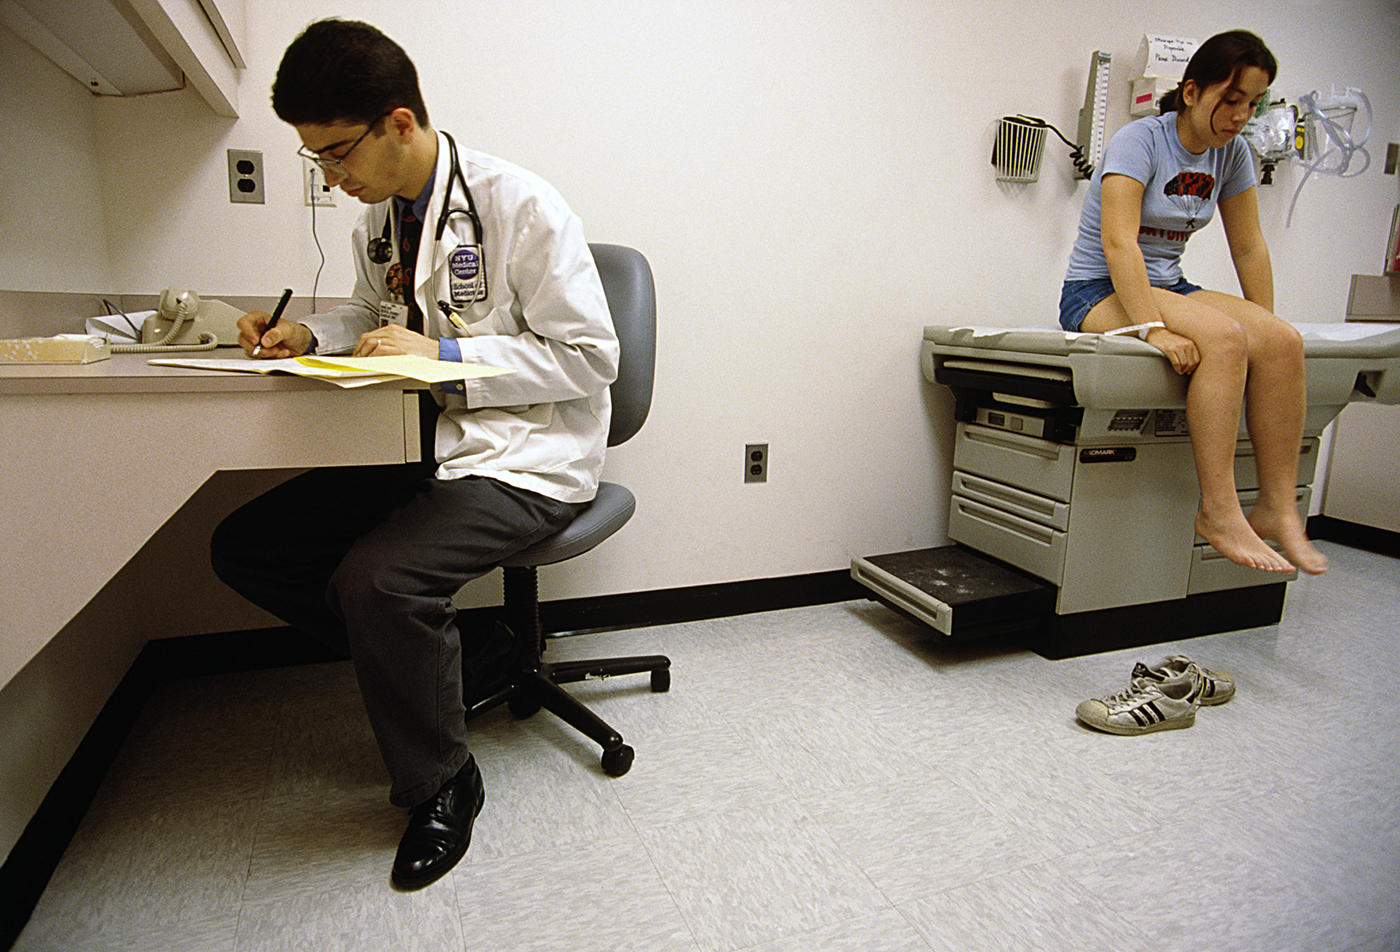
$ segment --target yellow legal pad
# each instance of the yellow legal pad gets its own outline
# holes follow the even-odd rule
[[[410,355],[393,355],[369,357],[300,357],[264,360],[244,357],[228,358],[156,358],[148,362],[155,365],[239,372],[266,373],[280,372],[326,380],[343,387],[361,386],[397,379],[412,379],[432,384],[458,380],[483,378],[514,372],[509,369],[486,365],[437,360]]]

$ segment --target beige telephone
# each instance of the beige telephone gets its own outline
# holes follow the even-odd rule
[[[201,300],[196,292],[167,289],[161,294],[156,313],[146,318],[141,329],[141,344],[114,344],[111,349],[116,353],[211,350],[218,346],[237,346],[239,332],[236,324],[243,312],[223,302],[215,300]]]

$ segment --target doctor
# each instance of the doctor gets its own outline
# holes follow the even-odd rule
[[[294,478],[232,513],[213,534],[212,561],[220,577],[251,601],[350,655],[390,782],[390,801],[411,811],[393,863],[391,880],[399,889],[419,889],[444,875],[465,853],[484,795],[483,780],[467,746],[464,696],[492,686],[493,666],[510,650],[503,631],[459,630],[451,597],[465,582],[566,525],[595,493],[603,460],[618,346],[603,290],[579,221],[554,189],[527,171],[465,148],[430,125],[413,65],[400,47],[367,23],[328,20],[314,23],[286,50],[273,87],[273,109],[298,132],[303,154],[319,164],[329,182],[366,206],[351,238],[357,277],[349,302],[295,323],[252,312],[240,319],[241,345],[262,358],[348,353],[360,356],[407,354],[496,365],[512,373],[447,385],[426,394],[423,464],[315,470]]]

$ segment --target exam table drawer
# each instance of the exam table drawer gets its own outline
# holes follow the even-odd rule
[[[1197,535],[1193,541],[1187,595],[1289,581],[1297,577],[1297,571],[1289,574],[1264,572],[1235,564]],[[1297,491],[1297,503],[1301,517],[1306,521],[1311,498],[1311,488],[1301,486]],[[1258,491],[1250,490],[1239,492],[1242,507],[1247,511],[1258,501]]]
[[[1248,568],[1232,562],[1208,544],[1193,546],[1187,594],[1191,595],[1290,581],[1297,578],[1297,571],[1288,574],[1267,572]]]
[[[978,551],[993,553],[998,558],[1040,578],[1059,585],[1062,577],[1065,553],[1065,532],[1022,518],[1005,510],[960,497],[953,496],[950,507],[948,533],[950,538]]]
[[[959,422],[954,452],[954,469],[993,479],[1001,483],[1034,488],[1037,492],[1067,503],[1070,499],[1075,463],[1075,447],[975,424]]]
[[[1237,446],[1234,464],[1236,487],[1241,490],[1257,489],[1259,484],[1257,475],[1254,451],[1249,441],[1241,440]],[[1319,454],[1320,442],[1317,438],[1305,438],[1301,444],[1298,465],[1297,486],[1309,486],[1314,481]]]
[[[954,495],[1007,511],[1030,521],[1046,525],[1055,529],[1064,530],[1068,529],[1069,511],[1068,504],[994,480],[954,470],[951,489]]]
[[[1308,518],[1312,491],[1310,486],[1300,486],[1295,491],[1295,504],[1302,520],[1305,524]],[[1240,490],[1237,494],[1242,510],[1247,514],[1258,504],[1259,492],[1256,488],[1248,490]],[[1194,536],[1194,545],[1200,545],[1205,544],[1205,540],[1198,534]]]

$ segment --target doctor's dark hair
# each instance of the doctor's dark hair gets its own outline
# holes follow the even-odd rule
[[[357,21],[330,19],[313,22],[287,49],[280,64],[272,90],[272,105],[278,117],[289,124],[370,123],[399,107],[411,108],[420,126],[430,125],[415,67],[402,48],[370,24]]]
[[[1272,85],[1277,73],[1277,60],[1258,36],[1246,30],[1233,30],[1213,36],[1199,46],[1189,61],[1180,84],[1163,96],[1159,104],[1159,113],[1179,112],[1186,108],[1182,90],[1186,82],[1194,80],[1200,90],[1222,82],[1234,80],[1244,67],[1253,66],[1263,69]]]

